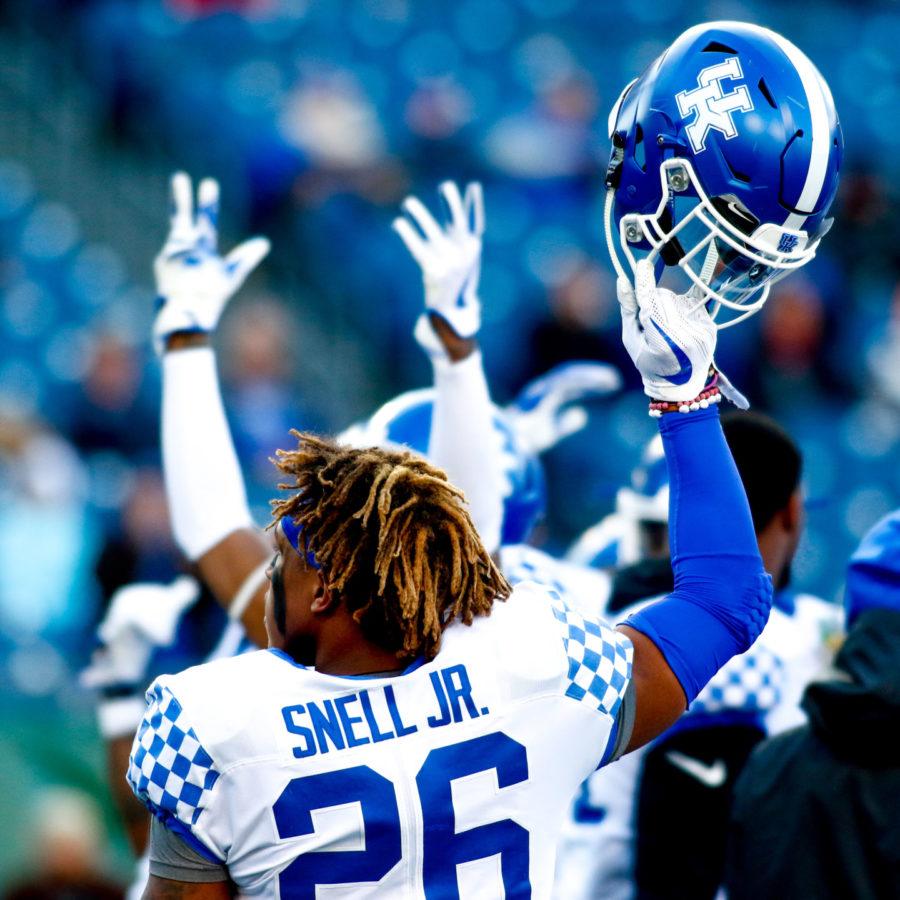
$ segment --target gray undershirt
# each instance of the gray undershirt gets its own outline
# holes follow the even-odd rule
[[[226,865],[208,860],[186,843],[184,839],[166,827],[156,816],[151,816],[149,851],[149,863],[150,873],[158,877],[176,881],[195,883],[208,883],[228,881],[230,877]]]
[[[627,686],[617,717],[618,729],[612,754],[609,758],[609,762],[616,760],[625,752],[632,735],[636,712],[636,690],[632,678]]]

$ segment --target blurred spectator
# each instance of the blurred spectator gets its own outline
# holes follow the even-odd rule
[[[460,182],[484,176],[470,137],[466,129],[476,116],[476,100],[454,79],[435,79],[418,85],[406,102],[404,122],[413,140],[406,151],[406,157],[413,161],[428,157],[431,170],[436,173],[442,172]]]
[[[38,798],[32,813],[32,873],[7,889],[2,896],[4,900],[120,900],[124,895],[122,888],[107,878],[99,866],[104,854],[104,836],[98,808],[94,801],[81,791],[67,788],[52,788],[44,791]]]
[[[8,416],[0,418],[0,608],[0,629],[21,638],[41,636],[64,643],[78,639],[93,616],[88,567],[97,536],[85,505],[86,481],[83,465],[70,445],[61,437],[35,421]]]
[[[142,355],[113,333],[104,333],[97,336],[84,377],[68,406],[68,431],[78,449],[84,452],[114,451],[128,457],[154,453],[158,445],[157,409],[142,391],[145,374],[142,369]]]
[[[762,313],[760,338],[766,366],[749,367],[760,383],[757,389],[751,382],[747,387],[751,394],[759,397],[767,408],[782,413],[815,403],[820,396],[847,398],[855,387],[852,372],[841,371],[835,347],[828,339],[833,328],[824,295],[825,285],[802,273],[793,275],[775,285]]]
[[[836,659],[833,678],[809,686],[802,702],[811,723],[762,744],[753,754],[736,786],[728,880],[730,900],[762,897],[872,900],[897,896],[900,874],[900,752],[894,736],[900,732],[900,512],[894,512],[879,522],[864,539],[849,565],[846,590],[848,636]]]
[[[174,578],[183,565],[172,538],[164,487],[160,471],[153,469],[142,469],[136,473],[121,512],[110,529],[98,557],[95,570],[105,605],[118,589],[132,582],[166,582]]]
[[[596,174],[598,156],[593,137],[593,124],[597,107],[596,89],[591,79],[585,73],[575,73],[542,86],[534,104],[524,112],[501,119],[489,132],[485,144],[486,155],[494,166],[512,176],[535,181],[565,179],[579,179]]]
[[[526,380],[546,372],[559,363],[574,359],[606,361],[615,364],[627,379],[635,380],[634,367],[625,353],[619,335],[619,315],[614,282],[607,272],[580,254],[576,256],[570,255],[570,266],[559,266],[564,271],[569,270],[551,290],[549,297],[550,316],[536,325],[529,339]]]
[[[900,259],[897,238],[899,225],[896,214],[896,189],[893,183],[886,180],[879,164],[865,164],[843,171],[835,212],[835,225],[827,240],[828,252],[843,259],[858,272],[868,270],[878,272],[886,269],[895,273]]]
[[[333,193],[348,192],[368,197],[375,203],[381,204],[397,200],[403,178],[389,151],[385,129],[378,110],[366,94],[358,78],[348,69],[309,64],[301,67],[299,80],[284,102],[277,122],[282,140],[305,161],[307,167],[296,188],[298,198],[306,205],[319,205]]]
[[[321,430],[323,423],[307,388],[294,386],[292,379],[308,342],[282,305],[272,299],[242,303],[224,323],[223,378],[235,445],[245,470],[251,502],[267,516],[269,499],[274,495],[275,471],[270,460],[274,448],[287,446],[291,442],[290,429]]]
[[[876,342],[867,355],[867,365],[869,376],[883,399],[896,408],[900,408],[900,281],[893,290],[890,318],[883,334]]]

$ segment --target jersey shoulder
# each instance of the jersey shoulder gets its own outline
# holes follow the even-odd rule
[[[270,683],[274,657],[265,650],[223,659],[196,666],[174,675],[162,675],[152,683],[146,694],[147,707],[134,739],[126,777],[134,793],[156,817],[208,858],[224,860],[224,849],[216,846],[209,840],[207,813],[214,801],[220,780],[231,764],[259,755],[261,748],[255,714],[260,694]]]
[[[555,692],[605,714],[616,716],[631,676],[633,647],[626,636],[614,630],[598,616],[585,615],[554,589],[532,582],[523,582],[516,585],[508,600],[495,605],[492,615],[482,623],[482,629],[490,635],[489,652],[495,654],[499,665],[511,675],[532,682],[533,688]]]

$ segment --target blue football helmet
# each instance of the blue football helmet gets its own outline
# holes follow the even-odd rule
[[[622,567],[640,561],[641,554],[640,526],[647,523],[663,525],[668,523],[669,489],[668,468],[660,435],[656,435],[645,447],[638,465],[632,470],[629,484],[617,490],[615,512],[583,532],[566,553],[567,561],[598,569]]]
[[[536,455],[525,450],[506,414],[494,405],[494,427],[497,449],[501,456],[505,478],[501,545],[523,543],[546,511],[546,488],[542,465]],[[338,438],[344,443],[356,446],[404,447],[427,456],[435,392],[432,387],[403,393],[386,403],[367,420],[344,431]]]
[[[637,259],[649,258],[660,276],[681,272],[688,279],[672,289],[690,291],[716,317],[726,309],[731,312],[717,321],[720,328],[733,325],[760,309],[775,281],[810,261],[832,221],[826,217],[837,189],[844,140],[828,85],[807,57],[794,45],[773,31],[744,22],[717,22],[698,25],[683,33],[644,73],[625,88],[608,117],[612,152],[607,172],[606,239],[617,274],[632,281]]]
[[[630,484],[619,489],[616,496],[616,512],[632,521],[658,523],[664,524],[668,522],[669,488],[668,468],[660,435],[656,435],[647,445],[642,454],[640,462],[631,472]]]

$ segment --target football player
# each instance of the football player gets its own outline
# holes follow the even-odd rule
[[[561,590],[571,583],[595,608],[596,597],[609,591],[605,575],[556,561],[524,543],[544,506],[544,483],[537,454],[585,424],[586,412],[574,402],[586,395],[603,396],[619,388],[621,378],[612,367],[593,363],[566,364],[529,385],[512,406],[501,411],[492,404],[476,340],[482,313],[477,291],[484,217],[480,185],[470,184],[463,194],[449,181],[439,188],[451,216],[446,226],[439,225],[416,198],[407,198],[403,209],[420,230],[401,218],[394,225],[423,270],[425,309],[413,332],[432,362],[434,388],[406,393],[386,404],[367,421],[343,431],[341,441],[356,445],[409,446],[443,468],[466,494],[477,527],[491,553],[502,549],[504,570],[518,580],[539,576]],[[243,623],[251,640],[266,645],[261,628],[264,568],[272,550],[268,539],[253,526],[220,395],[213,352],[210,347],[200,354],[163,354],[162,442],[167,491],[175,539],[233,619]],[[210,179],[200,184],[197,214],[193,215],[190,179],[179,172],[172,179],[173,212],[169,237],[155,264],[159,295],[174,298],[163,306],[156,321],[157,349],[163,332],[177,328],[182,342],[213,327],[225,304],[269,248],[264,238],[249,240],[223,259],[217,252],[218,185]],[[223,540],[233,534],[225,553]]]
[[[466,892],[474,885],[492,895],[547,896],[551,889],[555,838],[569,798],[591,769],[647,742],[673,722],[726,660],[750,646],[767,619],[772,590],[757,550],[746,500],[718,424],[714,363],[715,327],[706,310],[686,297],[656,288],[652,270],[641,266],[637,285],[622,309],[632,331],[629,349],[659,416],[676,502],[671,519],[676,588],[667,598],[638,612],[616,631],[576,611],[551,591],[532,584],[510,589],[481,542],[460,494],[437,469],[418,456],[372,448],[359,450],[305,435],[278,459],[291,493],[275,505],[276,553],[265,607],[269,649],[157,679],[133,749],[128,780],[152,812],[149,897],[226,897],[233,887],[257,896],[314,896],[318,884],[349,896]],[[164,449],[178,457],[178,442],[165,432],[176,383],[190,392],[202,381],[210,401],[218,395],[209,336],[232,289],[264,252],[262,244],[241,246],[228,264],[207,248],[214,221],[213,187],[202,186],[197,220],[177,202],[172,231],[192,238],[166,257],[156,334],[164,353]],[[199,567],[224,590],[238,591],[264,543],[249,525],[239,495],[225,481],[238,477],[220,405],[192,410],[177,441],[198,443],[202,465],[181,466],[169,493],[192,478],[210,504],[199,527]],[[673,351],[639,335],[662,327],[695,373],[677,387],[665,379]],[[212,265],[218,278],[190,275]],[[191,196],[186,178],[175,190]]]
[[[579,608],[584,604],[594,613],[608,592],[608,580],[602,573],[554,558],[527,543],[545,505],[545,486],[539,454],[585,425],[588,413],[575,402],[588,396],[603,397],[620,388],[621,378],[612,366],[578,361],[561,365],[527,385],[512,405],[502,410],[492,405],[477,340],[481,319],[481,305],[478,293],[484,213],[480,185],[470,183],[463,197],[451,181],[438,188],[449,216],[442,225],[415,196],[403,201],[404,216],[396,218],[393,226],[422,270],[425,307],[413,335],[432,360],[435,390],[411,392],[385,404],[352,439],[359,443],[401,444],[429,457],[464,490],[482,539],[492,553],[498,553],[502,570],[513,584],[528,580],[550,586]],[[489,518],[479,512],[494,510]]]

